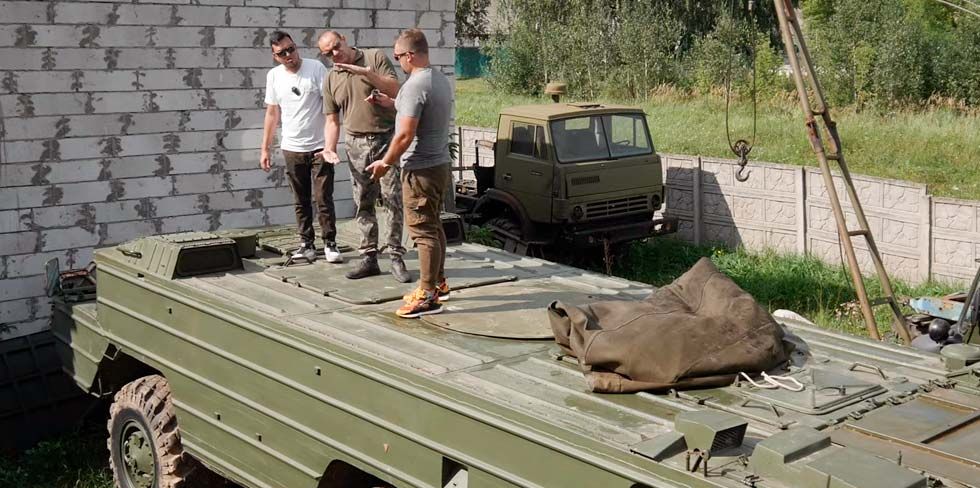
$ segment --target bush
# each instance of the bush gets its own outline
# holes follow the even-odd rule
[[[967,103],[974,106],[980,106],[980,19],[965,17],[958,21],[955,31],[938,34],[937,44],[944,47],[931,51],[935,57],[934,77],[937,88],[936,92],[947,97],[963,100]]]
[[[579,98],[644,99],[655,89],[666,84],[707,93],[724,86],[730,67],[733,90],[745,96],[751,86],[751,48],[755,45],[758,93],[765,98],[793,88],[792,82],[779,72],[784,60],[771,2],[758,2],[752,15],[740,8],[731,11],[731,2],[709,2],[626,0],[501,0],[499,7],[507,31],[494,33],[487,45],[493,57],[489,69],[492,86],[510,93],[538,94],[547,81],[566,81],[571,95]],[[807,40],[826,96],[833,105],[871,106],[884,108],[921,103],[934,97],[959,99],[974,105],[980,104],[980,21],[928,0],[802,0]]]
[[[976,105],[976,87],[980,85],[980,39],[977,35],[976,20],[928,0],[872,0],[868,1],[811,0],[804,2],[808,42],[816,62],[826,94],[832,103],[889,108],[923,102],[934,96],[960,98]]]

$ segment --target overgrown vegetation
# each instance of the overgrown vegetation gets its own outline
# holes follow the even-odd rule
[[[853,173],[925,183],[932,195],[980,200],[980,109],[967,113],[937,103],[926,108],[898,110],[886,113],[845,108],[834,111],[849,166]],[[723,92],[697,94],[661,87],[643,101],[618,100],[622,103],[638,104],[646,111],[657,152],[732,158],[725,135],[725,102]],[[751,160],[798,165],[816,165],[816,160],[807,140],[801,112],[794,97],[786,93],[760,98],[756,146],[751,155]],[[542,96],[508,94],[490,87],[484,79],[458,81],[456,85],[456,114],[458,124],[495,128],[500,109],[505,106],[550,102]],[[752,111],[750,102],[743,97],[733,103],[730,123],[733,134],[745,137],[752,132]]]
[[[833,103],[892,107],[921,103],[932,97],[953,99],[972,106],[980,105],[980,20],[932,0],[808,0],[803,3],[804,18],[817,65],[822,68],[822,81]]]
[[[490,80],[494,87],[512,93],[537,94],[547,81],[564,80],[576,96],[644,99],[661,85],[704,93],[723,86],[730,78],[736,91],[746,93],[751,85],[751,53],[755,52],[759,91],[769,95],[792,88],[779,71],[783,62],[772,2],[758,0],[750,13],[742,1],[713,2],[621,0],[500,0],[499,11],[507,30],[493,33],[485,48],[491,57]],[[802,3],[806,34],[830,99],[835,103],[883,109],[919,104],[939,98],[955,106],[980,106],[980,20],[931,0],[806,0]]]
[[[496,247],[502,246],[502,243],[497,239],[489,228],[473,226],[466,230],[466,241],[487,246]]]
[[[69,434],[57,439],[43,442],[35,447],[17,455],[0,455],[0,488],[111,488],[113,484],[112,475],[108,465],[108,455],[103,429],[90,428],[78,433]]]

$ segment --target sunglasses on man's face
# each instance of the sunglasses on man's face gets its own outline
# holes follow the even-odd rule
[[[273,54],[278,57],[285,57],[291,54],[296,50],[296,46],[292,44],[292,46],[287,47],[277,52],[278,51],[273,51]]]
[[[400,60],[400,58],[406,55],[410,54],[414,54],[414,52],[410,51],[406,51],[402,53],[395,53],[394,52],[393,57],[396,62]]]

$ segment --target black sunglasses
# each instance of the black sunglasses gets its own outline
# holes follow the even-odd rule
[[[402,53],[395,53],[394,52],[393,57],[396,62],[400,60],[401,57],[410,54],[416,54],[412,51],[406,51]]]
[[[285,48],[277,52],[273,50],[273,54],[278,57],[283,57],[287,56],[291,54],[296,50],[296,46],[294,45]]]

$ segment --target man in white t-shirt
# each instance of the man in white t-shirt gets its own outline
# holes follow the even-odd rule
[[[268,172],[271,168],[270,147],[276,126],[281,121],[282,130],[280,145],[285,160],[287,173],[294,197],[296,217],[302,244],[292,257],[312,262],[316,259],[316,252],[311,195],[317,206],[318,221],[321,226],[325,257],[328,262],[339,263],[342,259],[336,244],[336,218],[333,199],[334,162],[327,162],[316,155],[324,149],[324,117],[321,87],[329,70],[318,60],[301,58],[291,37],[286,32],[276,31],[269,35],[273,58],[280,64],[267,73],[265,101],[267,107],[265,118],[260,162],[262,169]]]

